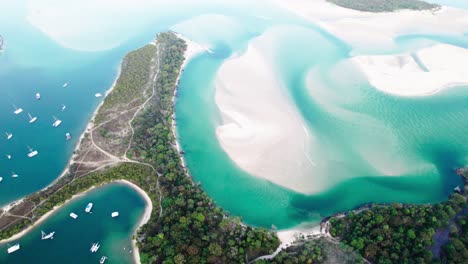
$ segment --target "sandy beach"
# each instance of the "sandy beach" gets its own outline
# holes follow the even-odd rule
[[[444,6],[437,10],[416,11],[404,10],[393,12],[375,13],[358,11],[337,6],[324,0],[277,0],[277,3],[292,12],[312,22],[317,24],[329,32],[353,46],[354,52],[367,51],[374,51],[376,46],[381,50],[386,48],[391,49],[395,47],[394,39],[398,36],[412,34],[431,34],[454,35],[462,35],[467,32],[468,24],[468,11],[460,9]]]
[[[321,190],[323,186],[315,181],[307,179],[315,165],[308,156],[311,137],[307,130],[303,125],[303,120],[282,83],[275,72],[272,54],[274,54],[272,45],[277,37],[277,31],[273,28],[251,42],[246,52],[230,59],[222,65],[217,75],[215,101],[220,111],[222,118],[222,124],[216,128],[217,137],[222,147],[232,160],[240,167],[252,175],[266,179],[272,182],[300,192],[308,193]]]
[[[174,90],[174,94],[172,100],[173,107],[175,107],[175,103],[179,86],[178,88],[180,78],[183,71],[192,58],[204,52],[211,52],[209,48],[203,46],[176,32],[174,32],[177,36],[179,38],[185,41],[187,45],[187,48],[184,55],[185,58],[176,81],[176,87]],[[176,124],[176,113],[174,108],[173,116],[172,129],[172,133],[175,139],[176,148],[179,153],[182,151],[178,139]],[[181,162],[183,167],[186,167],[185,161],[183,155],[180,155]]]
[[[358,67],[368,80],[371,85],[384,92],[400,96],[425,96],[434,94],[446,88],[462,85],[468,85],[468,76],[467,72],[468,64],[468,49],[465,49],[445,44],[439,44],[431,47],[422,49],[412,54],[390,55],[357,56],[349,60],[354,66]]]
[[[135,238],[139,228],[145,224],[149,221],[151,217],[151,213],[153,209],[153,205],[151,200],[147,193],[138,186],[135,184],[129,181],[125,180],[119,180],[115,182],[118,182],[126,184],[131,187],[140,194],[142,198],[144,198],[146,204],[144,213],[139,222],[137,225],[137,227],[134,232],[134,236]],[[140,263],[140,257],[136,239],[132,239],[132,243],[133,257],[135,261],[135,263]]]

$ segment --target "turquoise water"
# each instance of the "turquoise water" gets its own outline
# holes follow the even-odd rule
[[[128,186],[120,183],[114,183],[93,190],[85,195],[73,200],[52,214],[47,220],[33,229],[25,236],[7,244],[0,244],[0,263],[99,263],[101,256],[107,256],[109,263],[133,263],[133,257],[131,251],[131,237],[136,227],[136,224],[143,214],[145,205],[143,198]],[[41,241],[41,229],[46,233],[55,231],[54,239]],[[20,242],[21,249],[11,254],[7,254],[7,247]],[[84,209],[88,202],[93,202],[94,206],[91,214],[85,214]],[[89,251],[92,244],[97,242],[102,245],[96,254]],[[111,219],[111,213],[118,210],[119,216]],[[68,215],[72,212],[76,213],[79,218],[73,219]]]
[[[128,52],[151,41],[157,32],[173,29],[210,48],[214,53],[203,53],[191,61],[183,73],[176,105],[178,134],[190,172],[214,200],[233,215],[241,216],[247,223],[258,226],[286,228],[309,222],[319,221],[321,217],[371,202],[435,202],[445,199],[459,180],[452,171],[455,167],[466,164],[468,149],[466,138],[468,123],[468,90],[464,87],[449,89],[434,96],[421,98],[400,98],[378,92],[350,69],[339,65],[356,50],[317,26],[276,7],[267,1],[259,1],[253,4],[248,1],[184,1],[185,8],[162,1],[154,1],[161,6],[127,8],[125,13],[115,9],[103,9],[88,15],[83,23],[67,25],[83,10],[55,6],[68,17],[63,23],[74,29],[59,37],[35,26],[27,16],[48,16],[49,9],[42,9],[39,0],[33,8],[27,0],[3,3],[0,13],[0,33],[5,39],[5,52],[0,55],[0,176],[5,179],[0,184],[0,206],[47,186],[58,177],[69,159],[78,138],[101,99],[93,97],[96,92],[105,92],[114,80],[122,57]],[[304,195],[252,176],[237,167],[222,149],[214,132],[221,121],[214,99],[215,88],[213,82],[220,66],[233,54],[244,52],[248,44],[266,31],[278,26],[292,28],[276,38],[274,45],[274,68],[285,85],[288,94],[311,132],[320,139],[319,149],[323,160],[335,158],[341,162],[329,170],[332,187],[314,195]],[[392,50],[375,49],[377,54],[407,51],[441,42],[468,48],[467,34],[457,36],[421,34],[400,36],[395,39],[396,45]],[[416,164],[412,172],[384,178],[369,157],[384,167],[403,161]],[[69,221],[64,212],[62,217],[53,217],[43,225],[66,227]],[[44,252],[28,249],[17,254],[31,260]],[[311,68],[316,68],[312,77],[316,89],[307,88],[306,80]],[[28,145],[38,150],[40,155],[31,159],[26,157]],[[53,114],[64,121],[59,128],[51,128]],[[82,220],[83,225],[74,227],[76,232],[82,232],[93,225]],[[33,124],[28,124],[26,111],[40,118]],[[13,103],[26,112],[17,116],[13,114]],[[118,190],[111,188],[101,191],[110,195],[119,194]],[[14,133],[13,139],[6,141],[4,132]],[[70,141],[65,141],[65,132],[70,132],[74,138]],[[40,102],[34,99],[35,92],[43,94]],[[24,239],[37,239],[34,231]],[[102,233],[102,241],[115,237]],[[15,179],[10,177],[12,170],[21,176]],[[78,5],[88,5],[91,1],[77,1]],[[61,104],[67,105],[67,110],[60,112]],[[5,158],[6,153],[13,155],[11,161]],[[61,88],[64,82],[69,82],[68,88]],[[47,259],[56,253],[47,251]],[[87,244],[82,257],[87,258]],[[136,216],[127,222],[136,223]]]

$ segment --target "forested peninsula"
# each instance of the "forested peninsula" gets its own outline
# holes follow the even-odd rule
[[[96,113],[81,140],[66,174],[44,190],[31,195],[12,205],[8,210],[0,211],[0,239],[5,239],[24,230],[50,211],[76,195],[95,187],[119,180],[130,181],[146,192],[151,200],[153,207],[149,221],[141,227],[135,237],[140,254],[141,263],[356,263],[464,263],[468,257],[467,187],[468,168],[457,171],[464,180],[465,187],[453,193],[447,202],[430,205],[408,205],[402,204],[372,205],[327,218],[322,223],[322,234],[316,237],[299,237],[295,243],[274,254],[280,243],[275,233],[261,228],[254,228],[244,225],[239,218],[230,217],[209,198],[199,185],[195,184],[181,161],[181,153],[177,150],[174,128],[174,97],[188,44],[172,32],[160,33],[154,42],[127,54],[123,60],[119,76],[113,87]]]
[[[9,210],[0,212],[0,238],[5,239],[25,229],[55,207],[59,206],[72,197],[95,186],[99,186],[117,180],[127,180],[137,185],[148,194],[153,204],[153,209],[150,220],[140,228],[136,237],[142,263],[247,263],[260,255],[272,253],[279,246],[279,241],[275,234],[264,229],[244,226],[238,218],[227,217],[227,213],[215,205],[202,189],[194,183],[181,162],[180,155],[176,149],[173,127],[173,98],[182,65],[187,44],[172,32],[159,33],[155,42],[126,55],[121,66],[121,72],[113,88],[100,107],[83,137],[70,165],[68,173],[44,190],[26,197],[20,202],[13,204]]]

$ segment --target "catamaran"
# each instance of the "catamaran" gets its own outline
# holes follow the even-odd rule
[[[15,244],[15,245],[8,248],[7,250],[8,254],[12,253],[20,249],[20,244],[19,243]]]
[[[39,100],[41,99],[41,97],[40,93],[36,93],[36,99]]]
[[[100,244],[98,243],[93,243],[92,247],[91,247],[90,251],[93,253],[97,252],[100,246]]]
[[[92,209],[93,205],[93,203],[88,203],[85,209],[86,214],[87,213],[90,213]]]
[[[78,215],[74,213],[70,213],[70,217],[74,219],[77,219],[78,217]]]
[[[53,239],[55,232],[56,231],[50,232],[52,233],[47,234],[43,231],[41,231],[41,240]]]
[[[22,108],[18,108],[14,105],[13,105],[15,109],[14,114],[19,114],[23,112],[23,109]]]
[[[95,97],[99,98],[97,97],[102,97],[102,94],[101,93],[97,93],[96,92]]]
[[[12,172],[12,176],[10,177],[17,178],[19,175],[14,172]]]
[[[27,154],[29,158],[31,158],[37,155],[38,153],[38,151],[36,150],[34,150],[28,146],[29,152],[28,154]]]
[[[51,125],[54,127],[58,127],[61,123],[62,121],[58,119],[54,116],[53,115],[54,120],[55,120],[53,124]]]
[[[29,123],[34,123],[37,119],[37,117],[35,117],[31,116],[28,112],[29,119],[30,117]]]
[[[62,87],[65,88],[68,86],[68,82],[67,82],[63,84]]]
[[[66,108],[66,105],[62,104],[61,112],[62,110],[63,112]]]
[[[10,133],[6,132],[7,138],[7,140],[11,139],[13,135],[14,134]]]
[[[112,218],[118,217],[119,216],[119,212],[113,212],[111,215]]]
[[[107,257],[106,256],[102,256],[100,260],[100,264],[104,264],[107,259]]]

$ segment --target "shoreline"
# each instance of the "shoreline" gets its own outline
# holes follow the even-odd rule
[[[116,182],[125,184],[133,189],[144,199],[146,204],[144,212],[142,216],[137,224],[132,236],[131,242],[132,246],[132,253],[135,263],[141,263],[140,258],[139,249],[137,245],[137,236],[138,230],[150,220],[152,211],[153,211],[153,204],[150,198],[146,192],[137,185],[127,180],[123,179],[119,180],[114,181]]]
[[[173,119],[172,126],[172,133],[175,140],[175,147],[180,157],[182,167],[186,170],[187,175],[189,175],[186,169],[186,164],[184,156],[182,153],[183,151],[180,145],[178,138],[176,122],[176,110],[175,108],[177,95],[179,87],[180,78],[184,70],[189,62],[195,57],[204,52],[213,53],[210,49],[199,44],[193,41],[179,33],[172,31],[177,37],[181,39],[185,42],[187,46],[186,50],[184,54],[184,61],[181,67],[177,78],[175,83],[176,85],[173,96],[172,100],[173,112],[172,121]]]
[[[79,137],[75,147],[74,148],[71,156],[69,160],[63,170],[61,174],[53,181],[45,187],[36,192],[41,192],[47,190],[51,186],[52,186],[63,177],[70,171],[70,167],[74,164],[74,160],[76,156],[76,152],[80,150],[81,144],[85,134],[90,132],[94,125],[94,119],[102,105],[103,105],[104,101],[107,96],[114,88],[117,82],[117,81],[121,74],[121,64],[120,64],[117,71],[117,75],[109,89],[106,91],[105,95],[102,100],[94,111],[86,126],[85,130],[83,131]],[[19,199],[12,202],[6,205],[1,208],[3,211],[7,212],[15,205],[22,203],[25,197],[29,196],[28,194],[24,197]]]
[[[2,240],[0,240],[0,244],[8,243],[12,241],[20,239],[33,229],[38,226],[46,220],[52,215],[59,210],[74,200],[80,197],[84,196],[93,190],[98,188],[103,187],[109,184],[118,183],[124,184],[135,190],[145,201],[146,204],[144,213],[137,225],[137,226],[133,234],[134,237],[139,228],[143,225],[147,223],[150,219],[153,206],[151,200],[144,190],[135,184],[129,181],[124,179],[120,179],[98,185],[94,185],[89,188],[83,192],[74,195],[69,199],[65,201],[60,205],[54,207],[53,209],[42,216],[36,221],[25,229],[9,238]],[[139,261],[138,249],[136,246],[136,240],[132,238],[132,243],[134,259]]]

